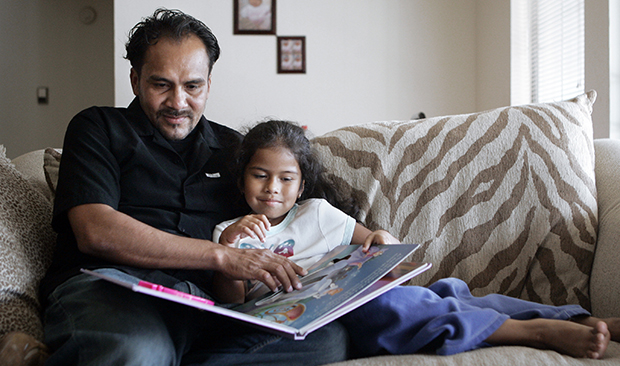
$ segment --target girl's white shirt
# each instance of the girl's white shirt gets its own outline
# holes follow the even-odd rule
[[[325,254],[340,245],[347,245],[351,243],[356,223],[355,219],[347,215],[323,199],[308,199],[297,204],[289,211],[283,221],[276,225],[271,227],[267,234],[264,244],[258,239],[247,237],[241,239],[234,244],[236,248],[250,248],[269,249],[278,254],[286,256],[293,261],[306,269],[316,262]],[[213,236],[213,241],[218,243],[221,234],[227,227],[240,219],[240,217],[235,219],[222,222],[216,226]]]

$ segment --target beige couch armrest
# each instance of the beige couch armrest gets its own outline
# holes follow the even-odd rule
[[[595,171],[598,199],[599,227],[597,244],[590,282],[590,290],[593,314],[599,317],[620,316],[620,266],[620,140],[604,139],[598,139],[594,141],[596,161]]]

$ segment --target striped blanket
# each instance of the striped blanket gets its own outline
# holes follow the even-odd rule
[[[477,113],[432,118],[415,121],[378,122],[342,128],[313,139],[314,145],[338,187],[356,197],[363,209],[358,219],[371,229],[385,228],[403,241],[422,244],[412,259],[434,263],[431,270],[413,280],[414,284],[427,285],[443,277],[458,277],[467,282],[475,295],[498,293],[539,302],[558,305],[576,303],[589,308],[588,281],[592,263],[597,231],[597,210],[591,113],[596,94],[592,91],[568,101],[508,107]]]

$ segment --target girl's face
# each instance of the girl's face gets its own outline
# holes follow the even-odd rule
[[[255,213],[265,215],[273,226],[281,222],[303,192],[303,181],[299,165],[293,154],[285,147],[259,148],[252,157],[244,172],[244,193],[246,201]]]

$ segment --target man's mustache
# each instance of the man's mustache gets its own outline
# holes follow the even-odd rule
[[[165,116],[177,118],[175,117],[186,117],[193,118],[193,114],[192,111],[188,110],[179,110],[168,108],[164,108],[166,109],[162,109],[157,112],[158,117]]]

